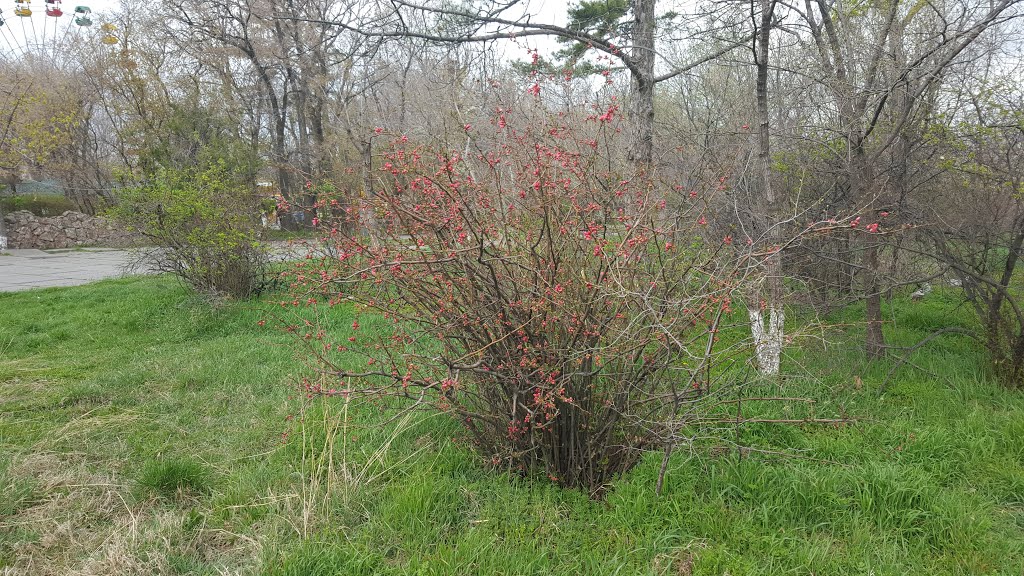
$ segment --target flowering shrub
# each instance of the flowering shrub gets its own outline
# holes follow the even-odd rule
[[[693,197],[670,210],[665,198],[673,187],[623,176],[611,169],[606,151],[617,144],[615,107],[602,106],[586,117],[568,115],[534,117],[499,108],[486,136],[467,126],[467,152],[426,150],[399,136],[379,161],[379,181],[372,199],[317,222],[323,236],[291,274],[292,296],[281,306],[319,309],[288,325],[308,346],[322,377],[306,382],[307,393],[403,399],[406,408],[427,407],[449,413],[463,424],[473,444],[489,462],[525,472],[542,472],[561,485],[598,490],[613,476],[630,468],[647,447],[662,448],[682,427],[700,420],[703,403],[713,395],[709,366],[717,353],[715,333],[729,307],[737,271],[697,234],[706,204]],[[346,303],[355,305],[356,319],[340,330],[328,324],[337,314],[320,309]],[[369,313],[390,321],[389,335],[370,338],[359,327]],[[337,213],[342,203],[322,198],[321,214]],[[341,230],[358,229],[362,217],[365,234],[343,234]]]

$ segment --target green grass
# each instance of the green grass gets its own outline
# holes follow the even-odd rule
[[[190,493],[199,494],[210,492],[209,472],[202,464],[188,459],[156,460],[147,462],[139,477],[139,483],[144,492],[149,492],[159,497],[174,499]]]
[[[1024,563],[1024,397],[991,383],[976,345],[957,336],[942,337],[913,356],[915,366],[899,369],[884,395],[877,392],[892,364],[865,365],[858,351],[862,310],[846,309],[826,322],[853,326],[800,338],[785,358],[785,394],[815,397],[814,416],[855,416],[857,424],[839,426],[745,426],[740,440],[800,457],[682,449],[672,461],[663,496],[653,494],[661,458],[655,453],[615,484],[603,502],[535,480],[488,470],[458,439],[458,427],[441,416],[417,415],[383,427],[376,408],[345,406],[340,400],[304,402],[292,386],[301,369],[285,336],[257,324],[267,307],[255,302],[211,308],[191,298],[170,278],[144,278],[102,282],[81,287],[0,294],[0,503],[0,570],[18,574],[256,574],[278,575],[439,574],[1019,574]],[[891,341],[909,345],[936,327],[967,318],[950,296],[937,295],[917,304],[899,301],[889,313]],[[749,414],[780,415],[803,409],[796,405],[749,406]],[[750,384],[750,393],[777,391],[777,384]],[[387,324],[366,321],[362,330],[385,330]],[[352,322],[344,309],[337,309],[338,325]]]
[[[278,241],[301,240],[305,240],[317,238],[320,233],[316,229],[306,228],[296,230],[272,229],[267,229],[263,230],[263,239],[267,241]]]

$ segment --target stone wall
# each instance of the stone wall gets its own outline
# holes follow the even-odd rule
[[[118,228],[106,219],[67,210],[59,216],[49,218],[37,216],[28,211],[17,211],[3,216],[6,228],[8,248],[29,248],[42,249],[65,248],[79,246],[94,246],[123,247],[136,243],[137,237]]]

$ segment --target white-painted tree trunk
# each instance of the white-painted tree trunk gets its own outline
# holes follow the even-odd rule
[[[781,305],[773,303],[768,306],[768,317],[766,322],[764,311],[756,307],[748,307],[748,311],[754,343],[758,369],[762,375],[774,375],[779,372],[784,333],[784,311]]]
[[[759,244],[766,253],[763,268],[762,285],[749,301],[748,310],[758,369],[763,376],[779,374],[784,332],[783,286],[782,281],[782,226],[778,224],[782,215],[782,200],[772,187],[772,159],[770,143],[769,76],[770,40],[771,30],[775,24],[774,13],[776,2],[769,0],[760,0],[760,25],[755,32],[754,59],[756,67],[756,94],[758,121],[758,156],[763,195],[754,198],[755,217],[763,236]],[[765,310],[769,314],[766,323]]]

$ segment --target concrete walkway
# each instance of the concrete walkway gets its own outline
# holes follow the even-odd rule
[[[0,292],[9,292],[36,288],[73,286],[104,279],[124,276],[127,265],[132,261],[130,253],[122,250],[95,248],[84,249],[62,249],[45,251],[32,249],[13,249],[0,253]]]
[[[46,250],[26,249],[11,249],[0,252],[0,292],[8,292],[38,288],[74,286],[104,279],[149,272],[143,266],[140,270],[133,266],[140,256],[129,251],[106,248],[79,248]],[[303,246],[283,241],[267,243],[271,261],[284,261],[300,259],[306,254]]]

